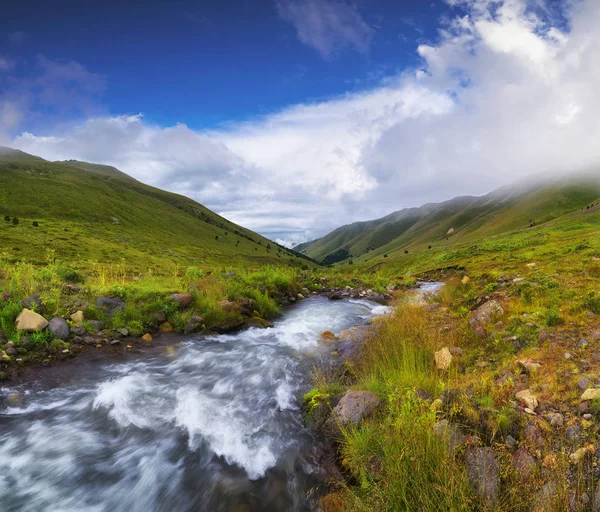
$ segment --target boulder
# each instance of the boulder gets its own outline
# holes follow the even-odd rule
[[[125,304],[119,297],[115,297],[101,296],[96,301],[96,306],[104,310],[106,314],[110,316],[114,315],[118,311],[123,311],[125,308]]]
[[[488,447],[470,447],[465,454],[465,462],[467,469],[469,482],[477,495],[485,507],[494,508],[498,505],[500,486],[500,468],[494,451]]]
[[[376,394],[366,391],[348,390],[333,410],[331,415],[322,428],[323,433],[327,436],[333,438],[339,437],[341,433],[340,426],[348,426],[357,424],[376,411],[380,404],[380,399]]]
[[[83,311],[77,311],[77,312],[70,315],[70,319],[74,322],[78,324],[82,324],[84,320],[84,315]]]
[[[583,402],[586,401],[591,401],[600,398],[600,388],[587,388],[581,396],[580,400]]]
[[[120,335],[125,337],[129,336],[129,332],[127,329],[123,328],[120,328],[116,329],[116,332],[120,334]]]
[[[190,306],[192,301],[192,297],[191,293],[178,293],[170,295],[170,299],[178,305],[181,309],[185,309]]]
[[[336,340],[336,337],[334,333],[330,331],[325,331],[320,334],[320,340],[326,342],[332,342]]]
[[[48,329],[52,332],[57,339],[64,340],[68,340],[70,336],[70,331],[69,327],[64,319],[60,317],[55,317],[50,320],[48,325]]]
[[[105,322],[104,322],[100,320],[90,320],[86,322],[90,325],[89,326],[95,331],[93,332],[98,332],[103,330],[105,326]]]
[[[470,325],[474,328],[483,327],[504,314],[504,311],[498,302],[494,300],[490,300],[471,313],[469,320]]]
[[[442,370],[448,370],[451,364],[453,357],[447,346],[442,349],[434,353],[434,356],[437,369]]]
[[[16,319],[16,329],[29,332],[43,330],[48,326],[48,321],[42,316],[28,309],[23,309]]]
[[[255,328],[264,329],[273,327],[272,323],[264,319],[257,317],[253,317],[247,320],[247,326],[251,328]]]
[[[240,312],[240,305],[232,301],[226,300],[218,302],[218,306],[224,311],[230,313],[236,313]]]
[[[343,342],[359,342],[364,340],[369,330],[369,326],[356,326],[344,330],[339,333],[338,339]]]
[[[527,389],[516,393],[515,398],[525,405],[529,409],[533,411],[537,408],[539,404],[537,399],[532,393],[529,389]]]

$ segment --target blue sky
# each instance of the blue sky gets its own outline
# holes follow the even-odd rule
[[[357,10],[370,28],[368,47],[359,51],[349,43],[327,56],[298,40],[294,25],[283,18],[281,10],[273,0],[202,2],[129,1],[119,2],[22,1],[3,8],[0,33],[9,35],[0,42],[0,55],[22,59],[22,72],[30,73],[39,53],[52,60],[78,62],[91,72],[102,75],[107,83],[100,102],[107,113],[143,113],[148,120],[167,125],[182,122],[195,129],[209,128],[224,122],[246,119],[271,112],[291,104],[317,100],[372,86],[377,81],[417,62],[416,48],[418,41],[436,38],[439,17],[449,9],[441,2],[373,0],[359,4]]]
[[[530,174],[567,172],[599,165],[600,71],[597,64],[600,58],[600,3],[596,0],[298,0],[162,2],[23,1],[4,6],[0,18],[0,142],[52,160],[73,158],[114,165],[144,182],[190,196],[231,219],[288,245],[320,236],[342,224],[381,216],[399,209],[468,194],[481,194]]]

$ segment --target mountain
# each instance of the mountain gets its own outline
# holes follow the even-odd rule
[[[128,266],[144,271],[154,267],[218,265],[222,267],[284,263],[305,264],[309,259],[280,246],[256,233],[229,221],[189,198],[145,185],[113,167],[76,161],[52,162],[11,148],[0,148],[0,258],[11,261],[45,262],[50,258],[87,264],[127,262]]]
[[[398,211],[379,219],[342,226],[322,238],[298,246],[293,249],[326,264],[357,259],[363,261],[398,251],[412,251],[433,246],[451,245],[458,242],[468,242],[546,223],[580,210],[585,212],[586,207],[600,199],[600,173],[587,173],[552,179],[548,183],[526,182],[500,188],[482,197],[458,197],[441,203],[427,204],[417,208],[409,208]]]

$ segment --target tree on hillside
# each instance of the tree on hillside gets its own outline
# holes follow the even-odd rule
[[[33,224],[32,222],[33,227],[38,227],[39,225],[37,221],[33,221]]]
[[[15,226],[19,224],[19,219],[16,217],[15,216],[12,220],[13,225],[15,225]]]
[[[404,253],[406,255],[410,252],[407,250],[405,250]]]
[[[4,217],[5,222],[10,222],[11,218],[10,220],[10,216],[6,215]]]

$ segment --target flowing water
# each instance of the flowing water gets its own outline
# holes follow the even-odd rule
[[[323,481],[317,464],[318,440],[303,426],[299,403],[309,383],[310,372],[318,357],[318,334],[325,330],[337,332],[365,322],[372,316],[386,312],[386,307],[362,300],[331,301],[315,296],[288,310],[271,330],[250,329],[239,334],[191,338],[156,355],[119,362],[95,364],[73,376],[64,387],[2,390],[3,396],[12,395],[13,405],[0,409],[0,511],[112,511],[260,511],[309,510],[311,490],[319,489]]]

